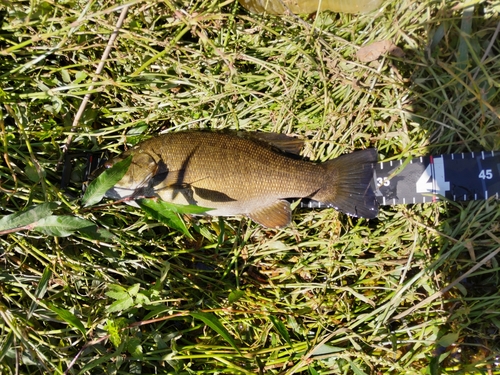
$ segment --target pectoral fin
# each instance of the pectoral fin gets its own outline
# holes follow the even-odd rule
[[[165,187],[161,189],[155,190],[155,192],[162,200],[178,204],[191,205],[197,205],[198,203],[196,199],[193,195],[193,190],[190,185],[185,187],[175,186],[168,186],[170,187]]]
[[[256,210],[246,215],[256,222],[266,227],[273,228],[280,228],[288,225],[291,221],[291,212],[290,203],[286,201],[280,200],[268,206],[263,207]]]
[[[225,194],[225,193],[213,190],[201,188],[199,187],[193,186],[196,195],[205,200],[212,202],[222,203],[227,202],[232,202],[236,201],[236,200]]]
[[[183,181],[185,172],[183,169],[179,171],[166,171],[156,174],[152,179],[152,186],[157,190],[168,188],[173,188],[177,187],[180,188],[184,188],[189,185]]]

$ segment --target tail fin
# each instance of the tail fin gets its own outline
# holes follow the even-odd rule
[[[343,155],[335,159],[322,164],[326,170],[326,175],[325,186],[317,194],[313,199],[329,205],[346,214],[353,216],[367,218],[375,218],[378,213],[378,204],[375,194],[370,185],[374,175],[373,173],[374,165],[377,161],[377,149],[367,149]]]

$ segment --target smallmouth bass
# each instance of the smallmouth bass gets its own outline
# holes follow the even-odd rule
[[[279,228],[291,223],[291,208],[288,200],[302,198],[318,201],[326,207],[333,207],[346,214],[359,217],[372,218],[377,217],[378,205],[375,195],[370,186],[377,157],[376,149],[368,149],[347,154],[323,163],[316,163],[300,159],[297,154],[303,143],[300,139],[274,133],[187,131],[159,135],[142,142],[106,163],[106,169],[132,154],[132,162],[125,176],[111,189],[106,193],[107,197],[115,199],[147,197],[158,197],[165,201],[180,204],[188,204],[211,208],[206,214],[216,216],[227,216],[244,215],[266,227]]]

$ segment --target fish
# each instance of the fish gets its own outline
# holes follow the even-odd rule
[[[318,163],[303,159],[299,154],[304,141],[284,134],[257,132],[188,130],[157,135],[140,143],[106,162],[105,169],[132,155],[130,167],[122,179],[106,192],[105,196],[114,199],[125,199],[130,201],[142,197],[156,197],[168,202],[210,208],[204,214],[214,216],[232,216],[243,215],[267,228],[281,228],[290,224],[292,217],[291,202],[298,199],[305,199],[319,202],[322,207],[332,207],[345,214],[368,219],[376,218],[378,211],[378,205],[375,194],[370,185],[374,175],[373,171],[378,155],[376,149],[370,148],[353,152],[322,163]]]

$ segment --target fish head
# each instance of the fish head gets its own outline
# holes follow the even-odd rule
[[[123,160],[132,154],[132,160],[128,170],[121,180],[114,186],[131,189],[137,189],[147,185],[149,181],[156,173],[158,169],[158,163],[153,155],[140,149],[132,149],[116,157],[105,163],[105,168],[109,168],[118,162]]]
[[[116,199],[128,197],[138,193],[142,188],[145,192],[153,177],[157,174],[159,167],[159,163],[155,157],[155,156],[139,148],[133,148],[105,162],[101,168],[95,172],[93,177],[95,178],[105,170],[111,168],[117,163],[132,155],[132,161],[127,171],[120,181],[115,184],[113,188],[109,190],[105,195],[110,198]]]

